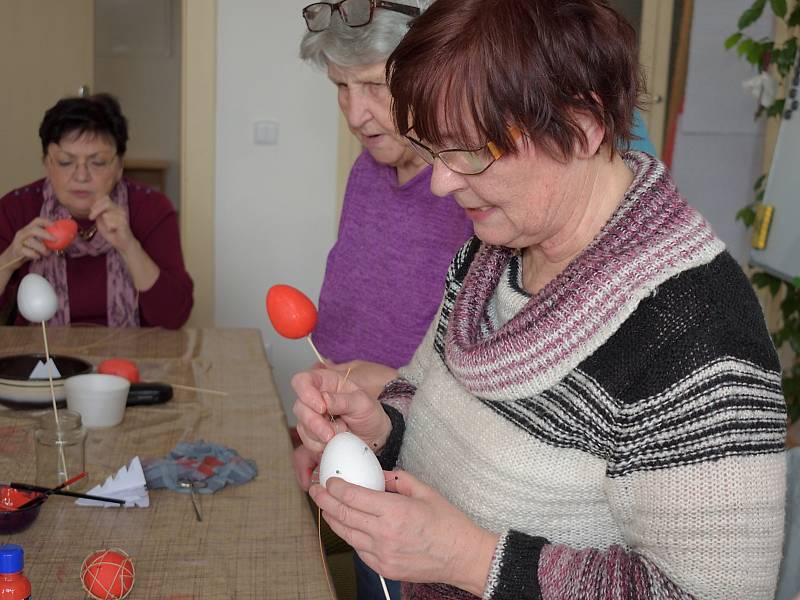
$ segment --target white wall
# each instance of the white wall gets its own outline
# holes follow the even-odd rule
[[[180,109],[181,51],[181,13],[179,0],[95,0],[95,92],[112,92],[120,101],[123,112],[128,119],[130,139],[126,156],[131,159],[157,159],[171,162],[166,177],[165,193],[179,207]]]
[[[280,339],[268,323],[265,311],[265,293],[273,283],[294,284],[316,302],[322,280],[327,252],[335,240],[337,107],[334,88],[324,75],[297,59],[299,43],[305,28],[300,12],[306,1],[218,0],[218,22],[215,270],[216,274],[215,321],[219,327],[261,327],[284,405],[288,410],[294,398],[288,382],[293,373],[314,363],[314,356],[307,342]],[[262,119],[279,123],[278,145],[270,146],[253,144],[253,124]]]
[[[756,73],[734,50],[725,51],[724,40],[735,31],[739,15],[752,4],[752,0],[695,0],[684,111],[679,121],[676,137],[672,171],[679,188],[689,201],[701,211],[741,265],[747,262],[750,235],[741,222],[734,221],[737,211],[754,199],[753,184],[762,173],[763,137],[763,121],[752,119],[757,107],[755,99],[743,90],[741,82]],[[763,17],[748,33],[757,38],[771,33],[771,20]],[[765,13],[772,15],[767,7]]]

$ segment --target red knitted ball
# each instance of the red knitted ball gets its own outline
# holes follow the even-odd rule
[[[84,589],[90,597],[96,600],[120,600],[126,597],[133,587],[135,573],[132,560],[124,551],[115,549],[98,551],[89,555],[84,559],[81,569],[81,578]]]

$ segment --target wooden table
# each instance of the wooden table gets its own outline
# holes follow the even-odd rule
[[[236,449],[243,457],[255,460],[260,472],[254,480],[240,486],[227,486],[215,494],[201,496],[204,521],[197,522],[188,496],[165,490],[150,490],[150,508],[107,508],[79,507],[66,497],[50,497],[30,529],[15,535],[0,535],[0,543],[22,544],[26,554],[25,572],[33,584],[33,598],[83,598],[79,577],[81,559],[94,550],[111,547],[122,548],[135,559],[136,583],[130,599],[331,599],[320,556],[316,526],[306,499],[296,483],[290,463],[291,446],[285,419],[257,330],[214,329],[170,331],[156,329],[48,328],[51,353],[81,357],[95,364],[111,356],[133,359],[139,366],[143,380],[181,384],[229,392],[228,397],[178,390],[166,405],[129,407],[122,424],[112,429],[90,429],[86,446],[86,465],[92,487],[136,457],[164,457],[178,442],[202,439]],[[40,411],[0,407],[0,481],[34,481],[35,475],[33,430]],[[0,355],[43,351],[40,327],[1,327],[0,332]]]

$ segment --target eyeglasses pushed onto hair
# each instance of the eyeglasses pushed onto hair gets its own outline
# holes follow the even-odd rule
[[[319,32],[325,30],[330,26],[333,13],[337,10],[343,22],[350,27],[361,27],[370,23],[375,9],[377,8],[389,10],[413,17],[419,16],[421,12],[419,8],[403,4],[381,0],[343,0],[337,3],[319,2],[303,7],[302,15],[310,32]]]

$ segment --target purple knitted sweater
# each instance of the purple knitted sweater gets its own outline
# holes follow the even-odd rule
[[[366,151],[356,161],[351,171],[344,199],[337,242],[328,255],[326,271],[319,299],[319,319],[313,338],[322,355],[338,363],[359,358],[397,368],[408,363],[436,313],[442,297],[448,265],[459,248],[472,233],[472,224],[452,197],[440,198],[430,192],[431,169],[427,167],[409,182],[398,186],[395,168],[377,163]]]

